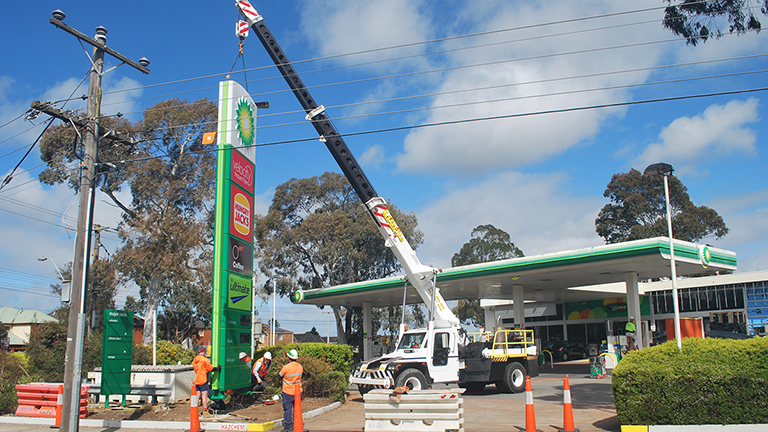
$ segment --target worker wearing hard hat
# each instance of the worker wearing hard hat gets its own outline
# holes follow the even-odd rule
[[[252,358],[249,356],[244,352],[240,352],[239,355],[239,360],[244,363],[245,363],[246,368],[250,371],[252,367]]]
[[[294,412],[294,401],[298,391],[300,390],[300,384],[303,373],[303,368],[298,361],[298,353],[296,349],[291,349],[287,354],[289,361],[278,373],[282,380],[282,396],[283,400],[282,404],[284,411],[283,430],[293,430]]]
[[[272,362],[272,354],[268,350],[261,358],[254,363],[252,370],[252,384],[254,385],[253,390],[263,392],[266,387],[266,378],[271,368]]]

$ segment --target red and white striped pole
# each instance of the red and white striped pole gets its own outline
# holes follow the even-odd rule
[[[532,388],[529,376],[526,376],[525,387],[526,409],[526,425],[525,432],[541,432],[543,431],[538,430],[536,426],[535,415],[533,401]]]
[[[575,429],[574,424],[572,404],[571,397],[569,381],[568,375],[566,375],[564,379],[564,426],[561,432],[579,432],[579,429]]]

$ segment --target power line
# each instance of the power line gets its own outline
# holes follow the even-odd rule
[[[57,298],[61,297],[56,295],[33,291],[30,291],[21,289],[17,289],[5,287],[0,287],[0,290],[4,290],[18,292],[26,294],[36,295],[50,297]]]
[[[485,121],[515,118],[542,115],[572,112],[588,110],[609,108],[692,99],[743,94],[766,91],[768,87],[755,88],[707,93],[648,99],[642,100],[610,103],[529,112],[472,118],[394,127],[339,134],[346,137],[369,135],[374,134],[407,130]],[[274,141],[255,145],[251,147],[264,147],[277,145],[316,141],[318,137]],[[115,163],[127,163],[162,158],[168,156],[149,156],[141,158],[109,161]],[[211,150],[191,152],[187,154],[198,154],[229,150],[216,148]]]
[[[336,105],[329,105],[326,109],[364,105],[429,97],[491,90],[537,84],[550,83],[571,80],[640,72],[645,72],[657,70],[738,60],[754,59],[768,56],[768,54],[756,54],[752,55],[679,63],[621,70],[552,78],[505,84],[490,86],[413,95],[385,99],[373,100]],[[648,83],[628,84],[622,87],[636,87],[697,80],[759,73],[763,71],[753,71],[747,72],[700,77],[682,78],[674,80],[652,82]],[[449,107],[448,105],[440,106],[440,105],[396,111],[341,117],[335,119],[339,120],[422,110],[431,110]],[[290,122],[256,127],[261,129],[297,125],[305,122]],[[605,90],[621,88],[622,86],[613,86],[571,91],[575,93],[587,91],[591,92]],[[261,118],[298,113],[304,111],[298,110],[263,114]],[[528,95],[528,99],[538,97],[549,96],[553,94]],[[469,105],[489,103],[486,101],[466,103]],[[217,120],[201,124],[216,124]],[[179,125],[178,128],[186,125]]]
[[[387,51],[454,40],[532,29],[550,26],[594,20],[602,18],[611,18],[624,15],[663,10],[666,6],[648,8],[603,14],[520,26],[486,31],[462,35],[451,36],[422,41],[345,53],[323,56],[300,60],[292,61],[292,65],[315,62]],[[221,72],[197,77],[193,77],[131,88],[105,92],[104,95],[127,92],[161,86],[188,82],[198,80],[223,76],[228,73]],[[237,71],[233,73],[270,69],[275,66],[270,64],[262,66]],[[708,3],[716,0],[702,0],[690,4]],[[281,77],[269,77],[261,80],[279,79]],[[339,68],[354,67],[358,65],[350,65]],[[312,70],[304,73],[313,73]],[[633,25],[633,23],[628,23],[627,25]],[[330,68],[333,70],[338,68]]]

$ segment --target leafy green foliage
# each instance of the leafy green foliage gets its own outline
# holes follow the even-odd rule
[[[285,296],[298,289],[312,289],[390,276],[399,270],[400,266],[394,255],[386,249],[376,226],[344,176],[336,173],[327,172],[319,176],[302,179],[293,179],[276,187],[272,203],[267,214],[255,216],[255,237],[257,245],[256,252],[261,272],[276,281],[278,295]],[[422,242],[422,233],[416,229],[417,221],[413,214],[401,212],[394,206],[389,205],[388,209],[398,223],[401,230],[414,248]],[[357,326],[352,311],[334,307],[338,334],[342,343],[353,333],[351,328]],[[349,323],[345,330],[342,319]]]
[[[671,425],[694,424],[749,424],[768,423],[768,338],[758,338],[742,340],[684,338],[682,342],[682,351],[678,351],[676,342],[672,341],[641,351],[632,351],[620,361],[613,373],[612,385],[620,424]]]
[[[321,359],[332,365],[332,369],[347,374],[351,372],[353,351],[349,345],[341,345],[318,343],[303,343],[301,344],[288,344],[265,347],[260,347],[254,354],[255,359],[261,358],[266,351],[271,351],[274,361],[279,357],[286,357],[286,353],[292,349],[297,349],[300,356],[307,356]]]
[[[0,351],[0,415],[10,414],[14,412],[17,406],[16,402],[17,400],[16,391],[14,386],[19,382],[19,380],[25,373],[22,363],[17,357],[5,351]]]
[[[752,11],[759,9],[764,14],[768,14],[768,0],[718,0],[714,1],[686,0],[680,1],[673,4],[672,0],[666,0],[669,5],[665,10],[663,27],[686,39],[686,43],[694,46],[701,42],[705,42],[710,38],[719,38],[724,32],[720,29],[727,24],[729,33],[743,33],[750,30],[761,30],[761,23]]]
[[[30,335],[30,340],[27,346],[27,354],[29,358],[31,368],[47,382],[62,382],[64,374],[64,362],[66,351],[67,327],[59,323],[44,323],[33,329]]]
[[[139,139],[133,144],[112,141],[107,135],[101,140],[98,161],[114,164],[114,168],[95,177],[98,186],[123,212],[123,221],[119,227],[119,235],[125,244],[114,254],[111,263],[97,259],[92,268],[97,311],[112,306],[115,289],[119,283],[116,270],[128,281],[133,281],[139,286],[143,302],[132,301],[131,309],[146,317],[151,315],[136,305],[164,311],[158,323],[169,339],[182,340],[195,332],[195,320],[210,322],[212,249],[212,215],[217,154],[202,146],[202,134],[216,129],[217,106],[205,98],[191,103],[185,100],[171,99],[159,103],[145,110],[142,120],[134,124],[120,118],[103,117],[99,120],[102,131],[115,130]],[[51,185],[65,183],[74,190],[79,189],[80,167],[75,161],[83,160],[83,146],[78,133],[66,123],[49,129],[40,142],[41,158],[47,165],[39,177],[41,182]],[[115,193],[128,186],[133,197],[130,203],[121,202]],[[148,304],[145,299],[151,295],[155,301]]]
[[[614,243],[668,235],[666,216],[666,200],[662,176],[644,175],[632,168],[628,173],[614,174],[603,195],[612,201],[602,208],[595,222],[597,233],[608,243]],[[719,239],[729,232],[721,216],[713,209],[703,206],[696,207],[691,201],[686,188],[675,176],[669,175],[670,210],[672,215],[672,229],[674,238],[692,242],[698,241],[705,237],[712,235]]]
[[[202,134],[215,128],[217,113],[216,105],[204,98],[193,103],[171,98],[145,110],[143,120],[136,125],[141,140],[137,145],[141,154],[155,156],[151,158],[130,158],[135,161],[120,167],[120,180],[129,186],[133,196],[130,206],[119,203],[124,212],[124,221],[119,228],[124,245],[112,256],[120,272],[140,286],[142,305],[149,309],[141,314],[151,318],[151,311],[160,311],[158,326],[168,339],[179,341],[195,333],[195,320],[210,323],[211,315],[212,220],[216,175],[216,154],[202,147]],[[145,328],[145,343],[151,342],[149,321]],[[135,299],[130,303],[133,310],[137,309]]]
[[[328,397],[334,401],[343,401],[348,387],[348,375],[338,371],[328,371],[322,373],[317,376],[317,384],[323,395]]]
[[[83,354],[83,358],[82,371],[85,372],[92,371],[97,367],[101,367],[102,355],[103,333],[100,331],[94,331],[87,335],[85,342],[85,346]]]
[[[348,345],[332,345],[317,343],[306,343],[304,344],[287,344],[261,349],[255,353],[255,357],[259,358],[268,350],[273,354],[273,363],[267,378],[267,382],[272,385],[267,389],[274,391],[277,395],[281,390],[281,382],[278,374],[280,369],[290,361],[285,353],[296,348],[300,355],[298,361],[304,369],[302,380],[302,390],[306,396],[328,397],[334,400],[343,400],[345,394],[348,387],[348,378],[351,367],[352,351]]]
[[[152,351],[152,347],[147,346],[142,344],[137,344],[133,346],[132,355],[132,364],[137,365],[151,365],[153,357]]]
[[[33,328],[26,353],[30,365],[25,368],[39,376],[41,381],[52,382],[63,382],[66,351],[67,328],[64,324],[56,323],[45,323]],[[101,365],[102,343],[102,333],[98,330],[87,335],[84,342],[82,370],[84,373],[93,370]]]
[[[477,226],[472,232],[469,241],[463,245],[458,253],[454,254],[451,261],[453,267],[493,261],[524,256],[523,251],[514,245],[508,233],[490,224]],[[463,323],[479,326],[485,326],[485,314],[477,298],[459,300],[452,310]]]
[[[179,364],[186,365],[191,364],[195,356],[194,350],[190,349],[185,349],[179,344],[175,344],[165,340],[159,340],[156,342],[157,346],[157,365],[170,365]],[[150,354],[151,352],[151,346],[150,348]]]

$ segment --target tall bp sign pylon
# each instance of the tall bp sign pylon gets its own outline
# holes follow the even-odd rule
[[[221,371],[213,373],[212,388],[219,390],[227,390],[250,386],[250,371],[239,361],[238,354],[242,351],[250,352],[252,332],[253,272],[253,214],[255,175],[255,131],[257,107],[245,89],[235,81],[222,81],[219,87],[219,109],[217,143],[218,150],[213,279],[213,301],[212,364],[221,366]]]

